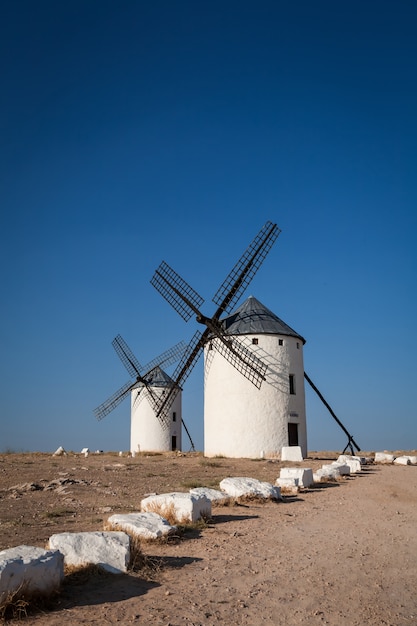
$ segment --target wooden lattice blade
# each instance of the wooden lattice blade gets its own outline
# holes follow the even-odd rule
[[[156,411],[157,416],[163,425],[168,426],[169,422],[168,417],[170,409],[179,391],[191,372],[198,360],[205,342],[210,332],[207,330],[203,333],[196,331],[186,349],[172,377],[173,383],[168,392],[161,401]]]
[[[125,367],[132,378],[136,378],[140,376],[143,371],[143,369],[141,365],[129,347],[120,334],[113,339],[112,344],[117,354]]]
[[[165,262],[163,261],[157,269],[150,282],[186,322],[191,318],[193,314],[199,315],[199,308],[205,300]]]
[[[94,412],[95,415],[98,420],[102,419],[112,411],[127,397],[130,392],[134,387],[136,383],[130,381],[126,383],[104,402],[95,409]]]
[[[144,371],[148,374],[150,372],[156,367],[168,367],[179,360],[182,356],[187,347],[185,343],[182,341],[177,344],[160,355],[151,361],[144,367]]]
[[[222,313],[230,313],[251,281],[264,260],[281,231],[277,225],[268,221],[259,232],[242,256],[233,268],[217,291],[213,298],[213,302],[219,307],[215,317],[219,318]]]

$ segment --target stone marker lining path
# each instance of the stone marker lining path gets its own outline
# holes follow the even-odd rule
[[[244,624],[347,624],[351,626],[366,624],[391,624],[397,626],[415,623],[416,553],[416,468],[392,466],[371,467],[360,475],[323,489],[309,490],[285,504],[256,505],[213,511],[217,523],[204,531],[199,541],[183,541],[176,545],[154,546],[152,552],[184,564],[181,570],[169,569],[162,572],[159,584],[147,586],[145,593],[139,591],[129,596],[129,583],[124,584],[125,596],[117,595],[117,583],[102,584],[89,599],[78,594],[75,605],[65,594],[60,613],[37,616],[30,622],[40,625],[81,623],[96,624],[121,622],[126,624],[141,619],[146,624]]]

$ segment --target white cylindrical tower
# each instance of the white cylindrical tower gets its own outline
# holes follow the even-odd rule
[[[307,456],[307,439],[304,382],[303,347],[305,340],[254,297],[250,297],[230,316],[221,321],[226,335],[239,337],[241,342],[268,366],[266,378],[259,390],[248,380],[216,350],[216,338],[207,343],[204,350],[205,360],[204,414],[204,454],[209,457],[218,456],[256,458],[278,456],[283,446],[296,445],[301,447],[303,456]]]
[[[148,391],[141,382],[131,391],[131,430],[130,449],[132,454],[145,451],[149,452],[154,451],[162,452],[164,451],[181,450],[182,444],[182,393],[180,388],[169,410],[166,426],[156,416],[148,397]],[[175,383],[161,368],[157,367],[152,372],[148,382],[154,394],[160,396],[168,390]]]

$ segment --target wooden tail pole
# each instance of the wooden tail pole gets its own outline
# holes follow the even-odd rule
[[[181,420],[188,437],[190,441],[191,445],[191,451],[195,451],[195,447],[194,444],[184,420]]]
[[[337,423],[348,437],[348,442],[343,451],[343,454],[349,448],[354,455],[353,445],[359,453],[360,448],[354,440],[353,437],[347,430],[342,423],[337,417],[332,409],[321,393],[306,373],[304,371],[304,376],[306,380],[319,397]]]

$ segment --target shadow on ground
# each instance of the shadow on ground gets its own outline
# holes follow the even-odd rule
[[[91,576],[82,581],[78,578],[70,575],[66,576],[60,593],[53,606],[51,606],[51,610],[58,610],[67,609],[79,606],[99,605],[105,603],[113,603],[140,596],[145,594],[151,589],[159,586],[159,582],[143,579],[139,575],[121,574],[118,575],[102,572]]]
[[[221,515],[216,514],[212,516],[213,525],[214,524],[218,524],[230,522],[248,520],[253,519],[257,519],[260,517],[257,515],[225,515],[227,514]]]

